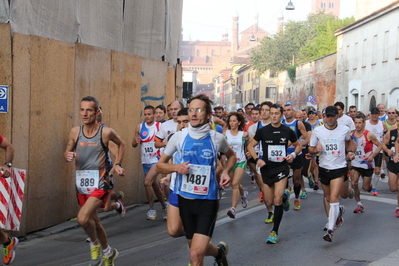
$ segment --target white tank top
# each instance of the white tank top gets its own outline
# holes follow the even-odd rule
[[[230,130],[226,130],[226,139],[229,144],[229,145],[235,154],[237,158],[237,163],[241,163],[240,162],[246,161],[245,153],[244,148],[245,139],[244,138],[244,133],[243,131],[239,131],[237,135],[235,136],[232,135]]]

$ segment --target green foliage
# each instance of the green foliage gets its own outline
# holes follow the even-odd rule
[[[284,31],[278,33],[271,37],[266,37],[261,40],[260,46],[256,49],[252,50],[251,57],[251,64],[259,73],[263,73],[267,70],[271,70],[277,72],[285,70],[290,66],[294,66],[329,54],[336,51],[336,38],[333,33],[335,30],[345,26],[353,22],[354,18],[339,19],[329,14],[319,13],[317,14],[310,14],[306,21],[288,21],[285,25]],[[295,81],[295,71],[291,73],[290,80]]]
[[[290,79],[293,84],[295,82],[296,72],[296,67],[294,66],[291,66],[287,67],[287,72]]]

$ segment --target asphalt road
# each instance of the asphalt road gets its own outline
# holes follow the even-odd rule
[[[265,243],[273,225],[264,223],[267,213],[264,205],[259,202],[257,184],[250,184],[249,175],[243,177],[243,186],[250,192],[249,197],[250,203],[246,209],[242,209],[239,203],[236,219],[229,218],[226,214],[230,206],[231,188],[226,189],[221,200],[219,216],[212,241],[217,244],[220,240],[229,244],[228,257],[231,265],[249,266],[262,265],[348,265],[352,266],[371,265],[375,266],[399,264],[398,252],[399,219],[395,217],[396,194],[389,191],[386,179],[378,183],[379,195],[373,197],[370,193],[362,192],[361,196],[366,212],[354,215],[353,210],[356,206],[355,200],[345,199],[340,201],[346,208],[344,225],[335,230],[333,243],[326,242],[321,238],[324,234],[323,228],[327,221],[322,203],[322,190],[315,192],[308,188],[308,198],[302,201],[302,211],[285,211],[279,232],[280,243],[273,245]],[[168,236],[165,223],[162,219],[161,206],[157,203],[158,218],[150,222],[145,219],[148,206],[131,207],[124,219],[114,215],[102,221],[107,232],[110,245],[118,249],[120,253],[115,265],[187,265],[189,261],[187,245],[184,238],[175,239]],[[56,232],[52,234],[38,233],[28,235],[19,243],[15,260],[12,265],[88,265],[90,259],[89,246],[85,241],[86,237],[82,229],[76,226],[76,221],[70,221],[44,232]],[[208,257],[205,261],[205,265],[212,265],[213,259]]]

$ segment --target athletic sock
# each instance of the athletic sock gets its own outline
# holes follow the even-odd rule
[[[150,210],[154,210],[155,209],[154,206],[150,206],[149,208]]]
[[[108,245],[106,249],[103,250],[103,254],[105,257],[109,257],[111,254],[111,249],[109,245]]]
[[[277,235],[278,233],[279,225],[280,225],[283,215],[283,206],[282,204],[278,206],[275,206],[274,211],[274,216],[275,214],[274,220],[273,231],[275,231]]]
[[[328,229],[330,230],[334,230],[335,224],[336,226],[336,221],[338,217],[339,213],[339,202],[337,203],[330,203],[330,207],[328,223]]]
[[[121,206],[121,204],[117,201],[115,202],[117,206],[116,209],[119,209]]]
[[[165,201],[162,206],[164,209],[167,207],[167,203]]]
[[[360,201],[356,203],[359,205],[362,205],[361,201]]]
[[[97,239],[94,241],[90,241],[90,246],[95,246],[99,245],[99,240]]]

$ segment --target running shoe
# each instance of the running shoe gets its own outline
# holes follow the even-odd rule
[[[300,198],[301,199],[306,199],[307,197],[307,191],[301,191]]]
[[[301,204],[300,200],[295,199],[294,202],[294,210],[301,210]]]
[[[19,243],[19,239],[15,237],[9,237],[10,244],[6,245],[8,246],[3,246],[4,260],[3,258],[4,265],[8,265],[13,262],[13,261],[15,257],[15,250]]]
[[[118,212],[120,217],[123,218],[126,216],[126,209],[122,202],[120,202],[122,201],[118,199],[117,202],[119,202],[120,205],[119,208],[115,209],[116,212]]]
[[[267,220],[266,218],[264,222],[267,224],[273,223],[274,219],[274,214],[271,212],[268,213],[268,216]]]
[[[165,206],[162,210],[163,216],[163,220],[166,221],[167,219],[168,204],[169,203],[165,202],[166,205]]]
[[[117,192],[118,198],[119,199],[123,199],[124,197],[124,192],[123,191],[119,191]]]
[[[269,238],[265,241],[269,244],[276,244],[278,241],[278,236],[276,232],[274,231],[272,231],[269,236]]]
[[[360,213],[364,212],[364,206],[362,205],[358,205],[358,207],[352,212],[355,213]]]
[[[112,249],[112,253],[111,255],[107,257],[105,256],[103,257],[105,266],[114,266],[114,262],[117,257],[118,257],[119,253],[117,250],[118,249],[112,248],[111,251]]]
[[[309,188],[314,188],[315,183],[313,179],[312,175],[309,175],[308,180],[309,184]]]
[[[323,237],[324,240],[328,242],[332,242],[333,234],[332,235],[333,231],[332,230],[328,230],[327,232]]]
[[[354,189],[352,187],[349,189],[349,193],[348,197],[349,199],[353,199],[354,195]]]
[[[283,207],[284,211],[289,211],[290,207],[290,191],[289,189],[285,189],[284,193],[286,196],[287,197],[285,202],[283,202]]]
[[[232,208],[227,212],[227,214],[230,218],[235,219],[236,213],[236,209],[234,207],[230,207]]]
[[[329,223],[327,222],[323,229],[323,231],[327,231],[328,229],[328,227]],[[335,229],[335,228],[334,227],[334,229]]]
[[[397,215],[395,216],[399,218],[399,209],[396,209],[395,214]]]
[[[102,249],[100,243],[99,245],[94,245],[90,247],[91,257],[91,259],[90,266],[98,266],[102,264],[102,256],[101,258]]]
[[[371,194],[377,196],[378,194],[377,190],[374,188],[371,189]]]
[[[254,174],[251,174],[251,184],[254,184],[255,183],[255,179]]]
[[[155,209],[149,209],[147,213],[147,220],[154,220],[156,217],[157,216],[156,211]]]
[[[343,205],[340,205],[339,208],[339,214],[337,218],[335,227],[339,227],[344,223],[343,214],[345,213],[345,209]]]
[[[230,265],[228,260],[227,259],[228,249],[228,245],[224,242],[220,241],[217,247],[218,248],[220,252],[221,250],[222,258],[218,260],[215,259],[215,263],[218,266],[228,266]]]
[[[262,204],[264,200],[263,197],[263,193],[261,190],[259,194],[259,199]]]
[[[313,190],[317,191],[319,188],[318,182],[315,182],[314,185]]]
[[[246,208],[248,204],[248,200],[247,199],[249,193],[247,192],[249,191],[244,191],[244,195],[241,197],[242,203],[242,207],[245,208]]]

